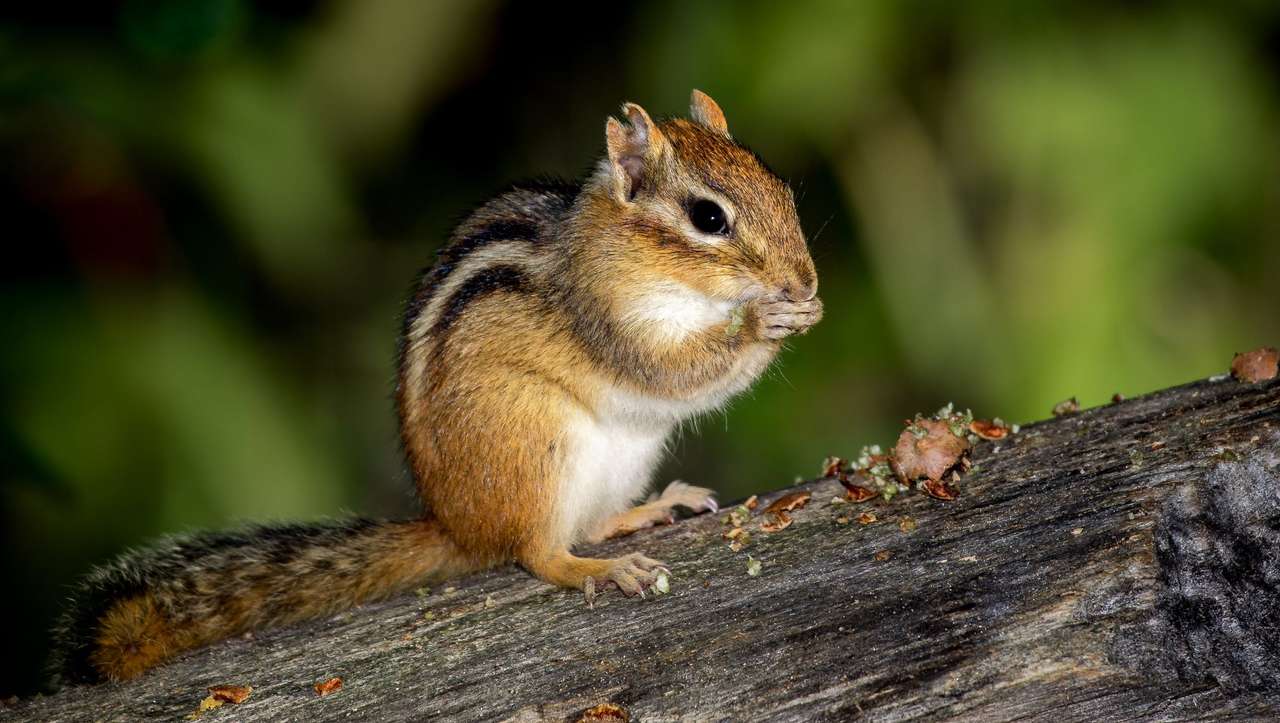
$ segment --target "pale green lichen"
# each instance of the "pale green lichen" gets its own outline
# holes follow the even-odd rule
[[[1141,468],[1144,462],[1144,458],[1141,452],[1135,448],[1131,448],[1129,451],[1129,457],[1132,468],[1136,470]]]
[[[882,448],[878,445],[870,445],[862,447],[858,457],[854,462],[852,467],[856,470],[865,470],[873,464],[872,458],[883,454]]]
[[[745,306],[738,306],[733,309],[730,316],[730,320],[725,329],[726,337],[734,337],[740,332],[745,323]]]

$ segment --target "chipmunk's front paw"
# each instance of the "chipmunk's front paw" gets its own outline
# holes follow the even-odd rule
[[[716,513],[719,509],[715,496],[715,490],[690,485],[682,481],[677,480],[670,483],[659,496],[652,497],[647,504],[652,504],[660,506],[668,510],[676,506],[687,507],[695,513],[708,512]]]
[[[806,301],[790,301],[778,296],[760,298],[756,303],[755,314],[757,322],[757,333],[759,337],[769,340],[780,340],[792,335],[804,333],[822,318],[823,305],[818,296]]]
[[[651,587],[656,582],[658,570],[666,570],[665,564],[638,553],[631,553],[610,561],[610,566],[605,575],[605,580],[592,582],[613,582],[626,596],[644,595],[646,589]]]

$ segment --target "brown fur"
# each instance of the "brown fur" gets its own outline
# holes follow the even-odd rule
[[[94,573],[80,591],[63,623],[62,677],[75,682],[128,679],[179,652],[252,630],[320,617],[421,585],[430,579],[460,574],[480,566],[455,547],[432,519],[403,522],[373,522],[358,520],[326,525],[295,525],[251,528],[243,532],[205,534],[165,541],[150,549],[131,553]]]
[[[181,631],[165,624],[152,595],[146,594],[120,601],[102,617],[95,647],[90,657],[93,666],[110,679],[125,679],[133,677],[167,658],[181,646],[177,638]]]
[[[571,545],[666,521],[674,505],[714,509],[709,490],[680,485],[628,512],[610,506],[640,490],[654,463],[648,450],[682,418],[718,406],[759,376],[788,334],[801,333],[821,317],[814,272],[788,186],[730,137],[724,115],[710,98],[695,91],[689,120],[654,122],[638,105],[624,105],[628,126],[610,118],[606,125],[606,158],[582,187],[539,184],[515,188],[480,207],[461,226],[412,294],[402,335],[396,396],[403,445],[427,518],[412,522],[352,522],[325,526],[281,526],[171,540],[93,573],[64,620],[63,672],[72,680],[129,678],[177,653],[244,631],[322,616],[419,585],[427,579],[515,560],[546,582],[580,588],[591,578],[636,594],[652,582],[658,562],[635,554],[610,560],[575,557]],[[636,479],[595,479],[593,440],[625,439]],[[713,199],[733,218],[729,231],[714,237],[692,228],[687,209],[699,199]]]
[[[418,354],[403,360],[398,398],[403,439],[422,498],[458,545],[487,561],[517,560],[548,582],[578,587],[586,576],[606,575],[612,561],[586,561],[572,556],[555,530],[556,502],[565,472],[565,415],[571,411],[595,414],[605,390],[620,385],[640,393],[677,400],[712,394],[756,366],[756,357],[776,351],[777,344],[755,333],[764,322],[756,306],[748,304],[743,332],[729,335],[726,324],[711,326],[673,344],[621,322],[621,309],[638,303],[654,282],[673,280],[713,298],[739,301],[778,292],[797,301],[813,299],[817,278],[797,219],[791,190],[748,151],[730,139],[722,111],[707,96],[695,92],[692,111],[700,123],[679,119],[656,124],[638,105],[623,106],[631,128],[611,118],[607,124],[608,160],[561,216],[543,220],[532,258],[517,263],[527,278],[526,288],[499,290],[471,302],[463,318],[441,339],[424,332],[409,337]],[[736,208],[734,242],[711,247],[688,244],[677,221],[688,198],[704,196],[708,186]],[[490,204],[468,226],[482,228]],[[497,205],[520,214],[518,202]],[[624,529],[640,518],[630,517],[616,524]],[[454,245],[465,244],[466,232],[456,235]],[[821,316],[817,305],[809,324]]]

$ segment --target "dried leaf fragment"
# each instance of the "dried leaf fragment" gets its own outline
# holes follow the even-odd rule
[[[888,560],[892,557],[893,553],[889,550],[882,550],[874,554],[874,559],[877,561],[883,562]]]
[[[1080,406],[1076,397],[1073,396],[1056,404],[1052,409],[1053,416],[1058,417],[1069,415],[1080,411]]]
[[[1231,373],[1237,380],[1249,383],[1254,383],[1276,378],[1280,365],[1280,354],[1275,347],[1264,347],[1243,353],[1238,353],[1234,356],[1231,367]]]
[[[914,422],[901,433],[894,450],[898,472],[906,480],[926,479],[935,481],[941,479],[946,472],[956,465],[970,446],[966,439],[953,433],[949,424],[940,420],[921,419]]]
[[[197,720],[206,712],[220,707],[227,703],[238,704],[248,699],[252,691],[252,686],[213,686],[208,688],[210,694],[203,699],[196,710],[185,717],[189,720]]]
[[[846,499],[851,502],[858,503],[867,501],[876,497],[879,493],[866,487],[851,484],[846,486]]]
[[[769,520],[761,524],[761,530],[767,533],[774,533],[782,530],[790,526],[793,520],[787,512],[783,511],[771,513]]]
[[[187,720],[197,720],[207,711],[221,707],[225,703],[210,694],[201,701],[196,711],[190,713],[186,716]]]
[[[343,682],[340,677],[333,677],[324,681],[316,683],[313,687],[316,693],[322,697],[326,696],[339,690],[342,686]]]
[[[804,507],[811,497],[811,493],[807,491],[797,491],[785,495],[771,503],[765,510],[765,514],[775,514],[781,512],[789,512]]]
[[[899,520],[898,526],[901,532],[909,533],[915,530],[917,526],[916,520],[909,516],[902,516]]]
[[[724,524],[732,525],[734,527],[742,527],[751,517],[751,510],[743,505],[740,505],[732,510],[723,520]]]
[[[822,474],[821,476],[825,478],[837,477],[841,476],[841,471],[847,462],[842,458],[837,456],[829,456],[824,461]]]
[[[758,505],[758,496],[753,494],[743,503],[743,506],[750,510],[754,511]]]
[[[955,491],[942,482],[937,480],[926,480],[922,486],[926,493],[937,499],[947,501],[951,501],[955,499],[956,495]]]
[[[730,541],[729,547],[734,552],[739,552],[751,542],[751,534],[744,528],[738,527],[733,529],[728,533],[724,537]]]
[[[869,512],[863,512],[858,515],[857,520],[861,525],[870,525],[878,520],[877,516],[873,513]]]
[[[1009,433],[1010,429],[999,420],[989,420],[975,419],[969,426],[970,431],[982,439],[991,440],[997,440],[1004,439]]]
[[[631,718],[628,710],[616,704],[610,703],[603,703],[588,709],[577,719],[577,723],[629,723]]]
[[[208,688],[212,698],[220,701],[234,704],[238,704],[242,703],[250,697],[253,689],[251,686],[239,686],[226,685],[222,686],[215,686]]]

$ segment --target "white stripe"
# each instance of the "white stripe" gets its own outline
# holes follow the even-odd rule
[[[471,278],[485,269],[500,265],[513,265],[527,272],[534,267],[538,254],[528,241],[512,240],[492,243],[470,253],[445,277],[437,287],[427,305],[413,321],[409,336],[410,345],[416,344],[426,339],[446,304],[456,291]]]

